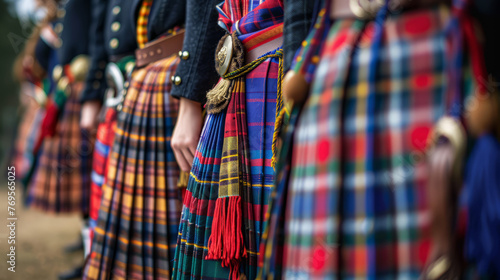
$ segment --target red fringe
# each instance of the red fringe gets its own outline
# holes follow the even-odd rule
[[[242,225],[241,202],[241,196],[230,196],[232,197],[217,198],[212,225],[211,235],[208,242],[208,254],[206,258],[208,260],[222,260],[222,267],[230,267],[230,279],[239,279],[239,266],[242,259],[247,256],[246,248],[243,243],[243,235],[241,229]]]
[[[34,147],[34,154],[37,154],[41,147],[43,142],[43,139],[48,136],[52,138],[55,134],[57,125],[57,121],[59,113],[59,109],[53,101],[49,100],[46,110],[44,118],[41,125],[41,130],[36,140]]]

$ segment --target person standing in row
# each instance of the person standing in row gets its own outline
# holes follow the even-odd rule
[[[70,0],[64,2],[56,3],[55,18],[51,24],[51,28],[44,28],[37,50],[39,56],[43,56],[45,60],[49,62],[51,85],[48,90],[50,94],[46,104],[45,116],[42,121],[39,134],[35,142],[34,152],[38,154],[38,163],[35,168],[28,192],[28,198],[29,206],[46,212],[60,214],[79,213],[83,219],[82,234],[85,230],[88,216],[90,177],[90,170],[94,140],[91,134],[80,128],[80,104],[78,100],[83,89],[83,83],[88,71],[88,48],[90,9],[90,2],[83,0]],[[61,280],[81,276],[82,266],[60,275]]]
[[[461,258],[460,253],[450,246],[456,211],[447,208],[461,188],[466,135],[462,120],[466,114],[465,100],[472,95],[484,99],[489,93],[484,84],[483,61],[466,1],[383,1],[327,0],[313,29],[295,59],[295,65],[285,79],[285,94],[292,107],[278,166],[279,173],[266,230],[266,242],[262,243],[259,279],[285,279],[390,278],[418,279],[423,271],[422,279],[458,279],[460,267],[454,259]]]
[[[89,230],[84,237],[85,243],[85,256],[90,253],[91,243],[97,223],[102,194],[102,187],[106,178],[109,154],[114,140],[117,117],[118,106],[121,101],[128,77],[135,64],[135,57],[134,53],[137,48],[137,40],[134,32],[135,24],[129,19],[133,13],[131,5],[125,5],[124,1],[117,0],[113,1],[92,1],[91,6],[92,14],[90,27],[92,31],[89,40],[89,49],[91,61],[90,69],[85,83],[85,87],[80,100],[82,104],[81,121],[81,128],[94,132],[97,127],[92,166],[89,213]]]
[[[84,279],[170,279],[181,207],[181,192],[177,185],[179,170],[170,144],[174,125],[178,115],[179,102],[173,97],[185,98],[196,102],[203,102],[206,91],[216,82],[216,72],[206,67],[212,59],[210,54],[214,52],[217,38],[221,35],[216,29],[208,29],[216,23],[216,12],[209,9],[217,3],[209,1],[135,0],[130,3],[130,12],[124,15],[122,20],[133,22],[138,48],[135,52],[135,67],[125,88],[121,104],[117,105],[117,121],[113,146],[110,152],[106,177],[102,189],[102,199],[89,258],[84,274]],[[104,13],[122,13],[121,5],[108,2],[94,1],[95,9],[105,9]],[[116,47],[120,46],[120,38],[110,35],[108,43],[102,39],[101,43]],[[109,25],[103,24],[105,32],[109,27],[113,31],[119,27],[114,21]],[[99,111],[95,103],[87,110],[95,112]],[[96,121],[86,119],[91,127]],[[183,87],[196,91],[181,90]],[[202,106],[198,103],[199,112]]]
[[[283,2],[279,0],[227,0],[217,6],[219,14],[219,26],[224,28],[227,34],[221,38],[215,54],[216,68],[221,78],[216,86],[207,93],[207,116],[196,151],[187,160],[194,158],[184,202],[174,262],[173,279],[237,279],[242,276],[252,280],[256,276],[258,248],[268,201],[274,178],[273,162],[276,149],[277,132],[276,115],[283,108],[280,87],[282,76],[283,62]]]

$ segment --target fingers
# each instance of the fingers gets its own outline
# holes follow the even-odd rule
[[[190,166],[182,153],[183,152],[174,147],[175,146],[173,142],[172,145],[172,146],[176,160],[181,170],[185,172],[189,172],[190,170]]]
[[[194,158],[194,156],[196,149],[197,141],[193,139],[187,139],[185,138],[181,139],[177,139],[174,135],[171,145],[174,151],[175,156],[180,167],[183,172],[190,172]]]

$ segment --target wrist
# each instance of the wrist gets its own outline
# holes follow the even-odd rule
[[[190,114],[200,114],[201,116],[202,106],[201,108],[201,103],[194,101],[190,100],[186,98],[181,97],[180,100],[180,102],[179,115]]]

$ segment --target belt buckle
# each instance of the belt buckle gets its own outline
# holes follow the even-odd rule
[[[353,14],[360,19],[374,19],[378,11],[382,8],[385,3],[385,0],[350,0],[350,8]]]
[[[120,69],[115,63],[108,63],[106,70],[106,74],[108,85],[108,89],[105,96],[105,105],[108,107],[117,107],[121,103],[123,95],[124,88],[123,87],[124,83],[124,79]]]

